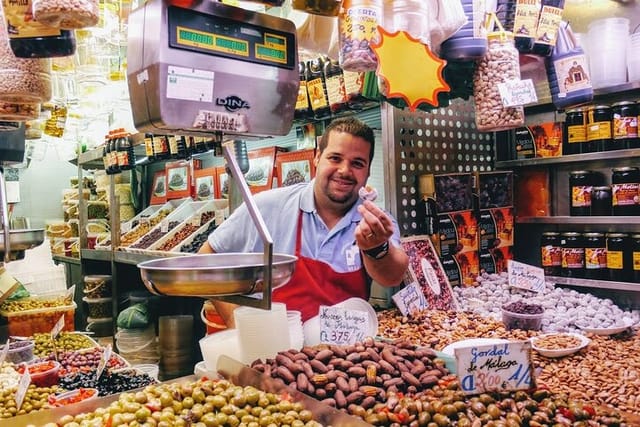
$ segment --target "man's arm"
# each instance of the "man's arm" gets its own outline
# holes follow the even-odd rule
[[[379,259],[375,259],[367,255],[363,254],[363,262],[368,275],[374,280],[382,286],[387,287],[391,287],[399,285],[403,279],[409,263],[409,259],[404,250],[389,242],[389,252],[383,257]]]
[[[233,314],[233,310],[238,307],[237,305],[230,303],[220,301],[213,299],[212,302],[213,303],[217,313],[221,316],[225,323],[228,328],[235,328],[235,323]],[[211,254],[216,253],[211,247],[209,243],[206,240],[200,249],[199,248],[198,254]]]

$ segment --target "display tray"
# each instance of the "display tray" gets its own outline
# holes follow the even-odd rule
[[[240,295],[261,291],[265,267],[263,253],[229,253],[227,254],[205,254],[150,260],[138,264],[143,282],[149,291],[156,295],[209,297],[229,295]],[[297,257],[283,254],[273,254],[272,264],[272,290],[284,284],[290,279]]]
[[[575,353],[590,345],[591,340],[583,335],[572,333],[560,332],[562,333],[554,333],[544,334],[531,338],[532,348],[538,353],[543,356],[551,358],[557,358],[567,356]],[[556,341],[556,342],[564,340],[565,341],[570,340],[577,343],[576,345],[568,345],[564,346],[558,345],[558,348],[551,348],[543,344],[551,339]]]
[[[582,331],[596,335],[607,336],[617,334],[623,332],[628,329],[634,326],[634,324],[630,322],[626,322],[622,325],[606,328],[599,328],[585,327],[578,325],[578,326]]]
[[[11,251],[20,251],[30,249],[43,243],[45,235],[45,229],[17,229],[15,230],[10,230],[10,238],[9,242]],[[0,232],[0,251],[4,252],[5,246],[5,241],[4,232]]]

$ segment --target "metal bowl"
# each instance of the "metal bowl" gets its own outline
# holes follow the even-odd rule
[[[30,249],[43,243],[45,235],[44,229],[12,229],[10,232],[10,249],[12,252]],[[4,240],[4,233],[0,229],[0,252],[4,252],[5,247]]]
[[[143,282],[149,291],[157,295],[207,297],[247,294],[261,290],[265,266],[263,253],[228,253],[226,254],[205,254],[152,260],[143,262],[138,264]],[[297,257],[283,254],[273,254],[272,261],[272,290],[286,283],[291,277]]]

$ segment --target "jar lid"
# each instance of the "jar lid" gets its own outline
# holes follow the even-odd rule
[[[590,111],[595,110],[607,110],[611,108],[609,105],[596,105],[588,108]]]
[[[547,236],[559,236],[560,234],[559,232],[547,231],[548,232],[543,232],[542,235]]]
[[[514,38],[513,32],[507,31],[493,31],[495,32],[491,32],[487,33],[487,39],[490,41],[512,41]]]
[[[600,232],[587,232],[582,235],[585,237],[604,237],[604,233]]]
[[[561,235],[565,237],[576,237],[581,235],[581,233],[577,232],[563,232]]]
[[[608,238],[624,238],[628,237],[628,234],[626,233],[622,233],[616,232],[614,233],[607,233],[606,236]]]
[[[570,175],[584,175],[593,174],[594,172],[595,171],[583,170],[578,170],[576,171],[572,171],[571,170]]]
[[[623,101],[617,102],[613,104],[612,103],[612,107],[623,106],[635,105],[636,103],[636,102],[626,100],[628,101]]]
[[[614,168],[611,170],[615,173],[619,172],[623,172],[638,171],[639,169],[638,167],[626,166],[624,167]]]
[[[585,110],[587,110],[587,107],[577,107],[575,108],[567,109],[565,112],[565,114],[580,113],[584,113]]]
[[[592,191],[610,191],[611,189],[611,187],[609,186],[594,186],[592,189]]]
[[[632,234],[630,237],[634,239],[640,239],[640,234]]]

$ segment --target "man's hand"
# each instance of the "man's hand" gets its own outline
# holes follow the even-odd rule
[[[368,250],[380,246],[386,242],[392,237],[394,229],[392,220],[385,212],[370,201],[366,201],[357,208],[363,218],[358,225],[355,232],[355,237],[356,243],[361,250]]]

